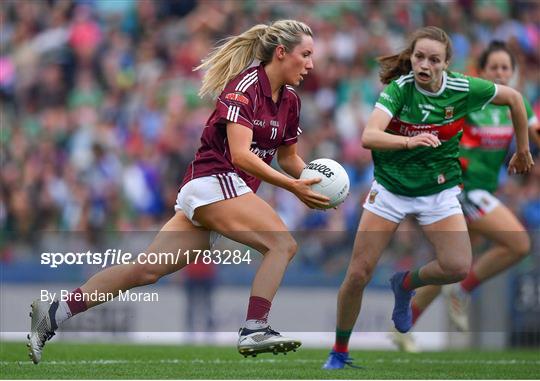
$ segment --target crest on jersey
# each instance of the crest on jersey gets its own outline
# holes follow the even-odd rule
[[[368,201],[371,205],[372,204],[375,202],[376,196],[377,196],[379,192],[376,190],[371,190],[371,191],[368,196]]]
[[[445,178],[444,174],[439,174],[437,178],[437,182],[438,184],[442,184],[446,182],[446,178]]]
[[[454,115],[454,107],[452,106],[448,106],[446,107],[445,108],[445,119],[452,119]]]
[[[225,99],[228,100],[235,102],[241,103],[245,105],[249,105],[249,99],[240,92],[235,92],[233,93],[229,93],[225,95]]]

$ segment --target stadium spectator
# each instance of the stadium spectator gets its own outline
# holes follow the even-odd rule
[[[7,148],[3,163],[6,167],[13,166],[19,173],[14,184],[19,183],[24,174],[23,161],[11,155],[11,136],[22,134],[26,143],[17,155],[23,159],[32,154],[40,140],[54,138],[54,171],[58,184],[64,184],[68,195],[76,193],[76,188],[85,186],[85,171],[68,158],[76,154],[73,143],[84,123],[86,140],[83,161],[92,161],[91,147],[94,140],[104,144],[105,151],[119,162],[123,173],[139,161],[136,153],[144,146],[138,116],[144,117],[147,133],[158,133],[158,144],[148,145],[147,150],[155,151],[161,193],[171,201],[176,195],[174,180],[189,164],[211,105],[196,96],[198,73],[191,70],[208,50],[212,41],[246,28],[249,20],[265,20],[285,14],[306,19],[318,37],[315,69],[299,89],[303,102],[302,123],[309,132],[299,147],[303,156],[315,158],[328,152],[336,152],[336,157],[358,181],[352,183],[352,195],[363,195],[369,188],[370,177],[358,178],[353,174],[371,166],[363,157],[353,123],[364,124],[367,105],[374,104],[380,88],[374,57],[388,53],[402,44],[405,34],[426,23],[433,13],[445,16],[433,19],[449,30],[456,52],[453,68],[466,70],[473,76],[476,71],[474,62],[489,41],[485,38],[497,25],[487,19],[481,10],[493,7],[487,2],[481,6],[469,1],[429,3],[402,2],[316,3],[311,2],[254,4],[238,1],[209,2],[182,1],[180,5],[166,1],[71,1],[25,2],[6,0],[0,4],[0,95],[3,115],[2,142]],[[540,87],[537,73],[540,54],[538,19],[540,5],[529,1],[515,1],[511,7],[498,5],[514,26],[512,35],[502,36],[515,47],[519,70],[516,74],[516,86],[530,101],[537,113],[540,107]],[[158,227],[170,217],[170,209],[162,207],[152,214],[138,213],[137,202],[121,182],[115,185],[116,204],[104,203],[105,213],[119,216],[108,223],[110,229],[135,229],[145,226]],[[42,102],[57,103],[67,94],[73,94],[80,71],[93,71],[86,76],[93,82],[92,99],[101,91],[101,103],[86,103],[86,115],[95,113],[96,117],[80,122],[80,110],[68,108],[67,102],[53,108]],[[13,188],[2,182],[5,227],[9,232],[6,243],[16,250],[18,256],[25,256],[24,244],[11,221],[15,218],[9,200],[15,193]],[[51,227],[67,229],[89,225],[82,220],[88,215],[73,213],[72,203],[57,202],[48,207],[57,216],[70,216],[69,225],[65,218],[51,218]],[[77,29],[76,38],[82,38],[91,49],[93,65],[88,69],[79,65],[70,38]],[[286,193],[268,190],[269,201],[274,208],[286,199]],[[164,125],[156,130],[148,130],[149,122],[157,119],[156,113],[161,114]],[[41,188],[43,172],[38,171],[31,181],[33,187]],[[40,191],[29,195],[36,214],[40,214],[41,203],[33,199]],[[298,208],[296,219],[300,221],[312,212]],[[509,197],[522,200],[528,196],[520,189]],[[504,178],[501,183],[501,192],[515,180]],[[322,116],[318,103],[331,105]],[[358,216],[362,209],[355,203],[351,215]],[[333,130],[333,140],[330,145],[326,138]],[[82,24],[89,35],[79,35]],[[513,212],[521,214],[521,202]],[[354,36],[354,45],[350,45],[349,35]],[[62,75],[58,87],[58,68]],[[52,89],[54,96],[45,97]],[[354,50],[342,52],[348,46]],[[538,175],[532,174],[533,183]]]
[[[212,263],[195,262],[186,267],[184,285],[187,304],[191,307],[185,310],[186,323],[185,330],[191,339],[194,332],[203,332],[210,333],[214,328],[214,304],[213,300],[216,283],[216,265]]]

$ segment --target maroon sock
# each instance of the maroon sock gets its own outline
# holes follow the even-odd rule
[[[466,291],[470,292],[476,288],[481,282],[480,281],[476,276],[476,275],[473,270],[471,270],[465,279],[460,283],[462,288]]]
[[[271,302],[264,298],[256,296],[252,296],[249,298],[249,302],[246,320],[258,320],[267,321],[268,316],[271,306]]]
[[[66,302],[73,316],[81,312],[85,312],[88,308],[85,301],[83,299],[83,294],[80,288],[78,288],[69,293],[68,297],[66,301]]]
[[[423,312],[423,311],[416,303],[412,302],[411,304],[412,314],[412,319],[413,325],[415,324],[417,320]]]

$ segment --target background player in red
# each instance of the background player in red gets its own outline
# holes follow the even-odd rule
[[[255,193],[262,180],[288,190],[293,193],[310,208],[322,208],[328,205],[328,198],[313,192],[309,186],[321,180],[298,180],[305,163],[297,154],[297,137],[301,132],[299,126],[300,100],[289,85],[298,85],[313,67],[313,42],[311,29],[303,23],[292,20],[282,20],[269,25],[259,24],[238,36],[231,37],[209,55],[197,69],[206,69],[200,95],[218,95],[216,107],[205,126],[195,159],[188,167],[175,207],[176,213],[163,227],[146,252],[176,252],[179,248],[183,250],[206,249],[210,247],[211,233],[216,232],[260,251],[264,257],[253,281],[245,326],[240,330],[238,348],[241,354],[255,354],[263,352],[286,352],[299,347],[301,342],[283,337],[269,327],[267,320],[272,301],[288,264],[297,250],[297,244],[275,211]],[[154,283],[162,277],[186,266],[186,259],[182,258],[178,263],[132,264],[110,267],[94,275],[84,284],[71,293],[75,296],[83,296],[93,292],[115,294],[136,287]],[[35,363],[40,362],[43,346],[54,334],[59,325],[68,318],[100,303],[91,301],[56,301],[51,304],[37,300],[32,303],[32,319],[29,340],[30,356]],[[273,169],[269,164],[275,154],[281,167],[291,178]],[[249,67],[255,60],[261,61],[258,66]]]

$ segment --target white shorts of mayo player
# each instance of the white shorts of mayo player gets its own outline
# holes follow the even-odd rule
[[[428,225],[436,222],[455,214],[463,214],[459,201],[457,197],[461,192],[460,186],[455,186],[432,195],[416,197],[412,197],[395,194],[389,191],[376,181],[374,181],[363,207],[373,213],[392,222],[399,223],[408,215],[414,215],[420,225]]]

